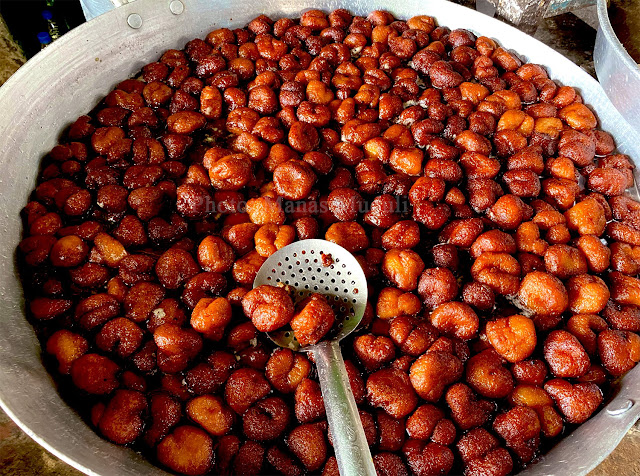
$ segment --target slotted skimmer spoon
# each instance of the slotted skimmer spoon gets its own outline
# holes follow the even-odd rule
[[[319,239],[307,239],[290,244],[275,252],[264,262],[254,281],[254,287],[261,285],[287,285],[295,290],[294,302],[298,302],[315,292],[324,295],[332,306],[337,318],[332,330],[316,345],[301,347],[291,330],[279,330],[268,334],[272,341],[282,347],[308,352],[312,355],[316,366],[337,462],[341,476],[375,476],[376,472],[354,397],[350,385],[339,343],[358,326],[364,314],[368,294],[366,278],[361,267],[353,255],[344,248],[334,243]]]

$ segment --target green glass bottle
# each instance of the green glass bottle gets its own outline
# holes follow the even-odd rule
[[[56,20],[54,19],[53,14],[50,10],[42,10],[42,16],[46,23],[48,32],[53,42],[61,36],[60,29]]]

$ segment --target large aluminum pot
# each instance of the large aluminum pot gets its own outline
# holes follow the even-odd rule
[[[597,11],[599,23],[594,51],[594,61],[597,76],[605,92],[613,104],[636,133],[640,135],[640,67],[631,57],[617,37],[609,20],[607,0],[597,0]]]
[[[324,9],[347,8],[354,13],[364,15],[375,9],[385,9],[404,19],[420,13],[432,15],[443,25],[453,28],[461,27],[496,39],[507,48],[513,48],[526,60],[546,66],[552,78],[578,87],[585,100],[598,111],[602,128],[614,134],[620,150],[634,157],[640,157],[640,140],[611,104],[598,83],[577,66],[553,50],[512,27],[466,8],[440,0],[287,0],[257,2],[250,0],[138,0],[107,13],[67,34],[23,66],[0,90],[0,128],[3,136],[0,142],[0,183],[2,222],[0,229],[0,300],[3,315],[0,321],[0,404],[22,429],[40,444],[71,465],[88,474],[113,475],[166,474],[132,451],[104,441],[59,397],[54,383],[41,364],[39,344],[23,313],[23,299],[15,265],[15,249],[21,234],[20,211],[34,185],[39,162],[42,156],[55,145],[60,131],[78,116],[90,110],[117,82],[133,75],[145,64],[155,60],[167,48],[181,48],[190,39],[222,26],[240,27],[262,12],[274,18],[285,16],[295,17],[308,8]],[[640,406],[635,403],[640,393],[640,370],[639,366],[625,377],[618,393],[598,414],[561,442],[539,462],[524,472],[529,475],[584,474],[597,465],[616,445],[640,415]]]

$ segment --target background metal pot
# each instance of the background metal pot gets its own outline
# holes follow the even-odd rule
[[[26,203],[33,186],[41,157],[55,145],[60,132],[76,118],[90,110],[117,82],[137,73],[144,64],[154,61],[168,48],[182,48],[187,41],[222,26],[240,27],[262,12],[274,18],[285,16],[295,17],[308,8],[319,8],[328,11],[338,8],[347,8],[356,14],[365,15],[376,9],[389,10],[401,19],[427,13],[449,28],[466,28],[478,34],[493,37],[506,47],[517,51],[523,59],[546,66],[552,79],[578,87],[585,101],[598,112],[602,128],[613,134],[621,152],[640,158],[640,140],[611,104],[597,82],[577,66],[548,47],[510,26],[461,6],[439,0],[283,0],[258,3],[251,0],[138,0],[101,16],[69,33],[32,59],[0,89],[0,127],[3,137],[0,147],[0,184],[2,225],[0,229],[0,303],[3,313],[0,323],[0,405],[27,434],[60,458],[88,474],[111,475],[166,474],[132,451],[103,440],[59,397],[53,381],[41,364],[39,344],[30,325],[24,317],[22,292],[15,265],[15,249],[21,234],[20,210]],[[615,446],[640,415],[640,406],[633,403],[640,392],[640,365],[626,376],[616,397],[592,419],[580,427],[536,464],[524,472],[529,475],[584,474],[600,462]]]
[[[640,67],[631,57],[617,37],[613,29],[609,19],[607,0],[598,0],[597,9],[599,24],[594,51],[594,61],[597,76],[605,92],[613,104],[636,133],[640,133]]]

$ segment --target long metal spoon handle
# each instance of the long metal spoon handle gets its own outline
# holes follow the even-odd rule
[[[361,422],[358,410],[350,385],[338,341],[325,341],[313,347],[312,352],[317,369],[328,422],[333,441],[333,445],[339,469],[341,476],[376,476],[376,472],[371,454]]]

